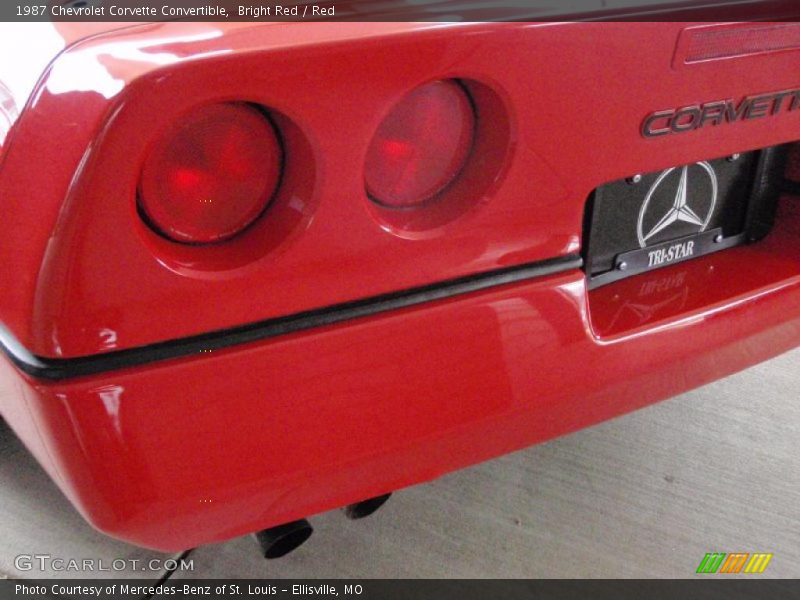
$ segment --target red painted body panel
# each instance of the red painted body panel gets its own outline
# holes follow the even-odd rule
[[[431,24],[330,24],[309,30],[305,24],[234,26],[171,23],[134,28],[81,42],[56,59],[29,109],[21,116],[0,177],[0,189],[10,233],[0,239],[0,255],[16,257],[4,275],[18,284],[0,300],[1,318],[21,342],[35,354],[48,357],[73,357],[149,344],[579,251],[585,199],[596,186],[631,174],[800,139],[800,111],[688,135],[646,140],[638,134],[642,117],[652,110],[797,86],[797,52],[699,64],[675,72],[670,65],[682,24],[473,24],[444,27]],[[287,173],[274,208],[233,244],[187,249],[162,239],[145,226],[136,215],[136,184],[148,144],[188,107],[217,98],[251,99],[282,113],[287,147]],[[486,126],[486,150],[446,211],[421,224],[376,210],[365,194],[361,167],[373,131],[394,102],[423,81],[452,76],[476,81],[494,90],[479,118]],[[70,89],[77,68],[90,90]],[[47,169],[31,168],[31,156],[36,156]]]
[[[800,111],[646,141],[638,133],[643,116],[655,110],[798,87],[800,72],[797,50],[672,68],[677,39],[687,24],[282,24],[167,24],[138,26],[79,42],[57,57],[15,126],[0,173],[0,202],[7,230],[0,240],[3,280],[16,282],[0,299],[0,319],[26,348],[43,357],[75,357],[139,346],[579,251],[585,202],[592,188],[620,177],[800,139]],[[800,215],[796,198],[785,197],[776,229],[766,240],[588,291],[583,272],[576,270],[194,356],[59,382],[37,381],[0,360],[0,411],[86,518],[111,536],[169,551],[224,539],[403,487],[592,424],[701,385],[800,344]],[[139,220],[134,207],[138,169],[152,139],[181,112],[198,102],[245,98],[276,109],[294,166],[288,166],[285,205],[234,245],[209,249],[183,249],[154,236]],[[487,152],[447,212],[416,222],[376,211],[364,194],[361,166],[372,132],[395,100],[424,81],[450,77],[474,81]]]
[[[688,311],[601,339],[594,330],[589,312],[617,309],[603,298],[594,303],[580,271],[483,292],[206,355],[64,383],[44,384],[15,376],[2,379],[21,388],[1,410],[80,511],[98,528],[128,541],[163,550],[175,550],[235,536],[393,490],[584,427],[721,377],[796,346],[800,336],[800,247],[770,255],[765,246],[742,247],[636,278],[640,284],[677,276],[701,279],[713,265],[721,282],[738,282],[735,296],[722,299],[704,284],[676,288],[693,300]],[[756,261],[764,275],[752,288],[742,282],[741,261]],[[665,296],[648,299],[656,307]]]

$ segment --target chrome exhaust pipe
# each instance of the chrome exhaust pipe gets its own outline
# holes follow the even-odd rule
[[[273,559],[281,557],[293,551],[307,541],[313,532],[313,527],[305,518],[292,522],[259,531],[253,534],[259,546],[261,553],[265,559]]]

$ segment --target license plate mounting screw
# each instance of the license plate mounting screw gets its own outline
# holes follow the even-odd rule
[[[632,176],[627,178],[626,177],[626,182],[630,185],[638,184],[642,179],[642,175],[640,174],[636,174]]]

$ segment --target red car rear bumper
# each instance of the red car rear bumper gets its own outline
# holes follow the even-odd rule
[[[134,543],[162,550],[176,550],[235,536],[401,488],[604,420],[714,380],[796,346],[800,340],[800,249],[794,215],[782,215],[782,226],[761,244],[738,248],[588,292],[583,272],[575,270],[513,283],[188,357],[62,381],[37,380],[22,374],[4,359],[4,377],[3,414],[87,519],[103,531]]]

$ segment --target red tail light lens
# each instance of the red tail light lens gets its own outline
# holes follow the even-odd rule
[[[139,206],[149,224],[163,235],[175,241],[187,243],[210,243],[229,239],[247,227],[265,210],[276,190],[280,179],[282,162],[282,150],[275,128],[265,114],[255,107],[242,103],[227,103],[196,108],[158,140],[148,156],[142,169],[139,191]]]
[[[465,89],[456,81],[446,80],[426,84],[408,94],[381,123],[368,149],[365,165],[365,182],[367,193],[375,202],[391,208],[409,208],[419,206],[439,194],[454,180],[465,165],[471,149],[475,131],[475,116],[471,101]]]

